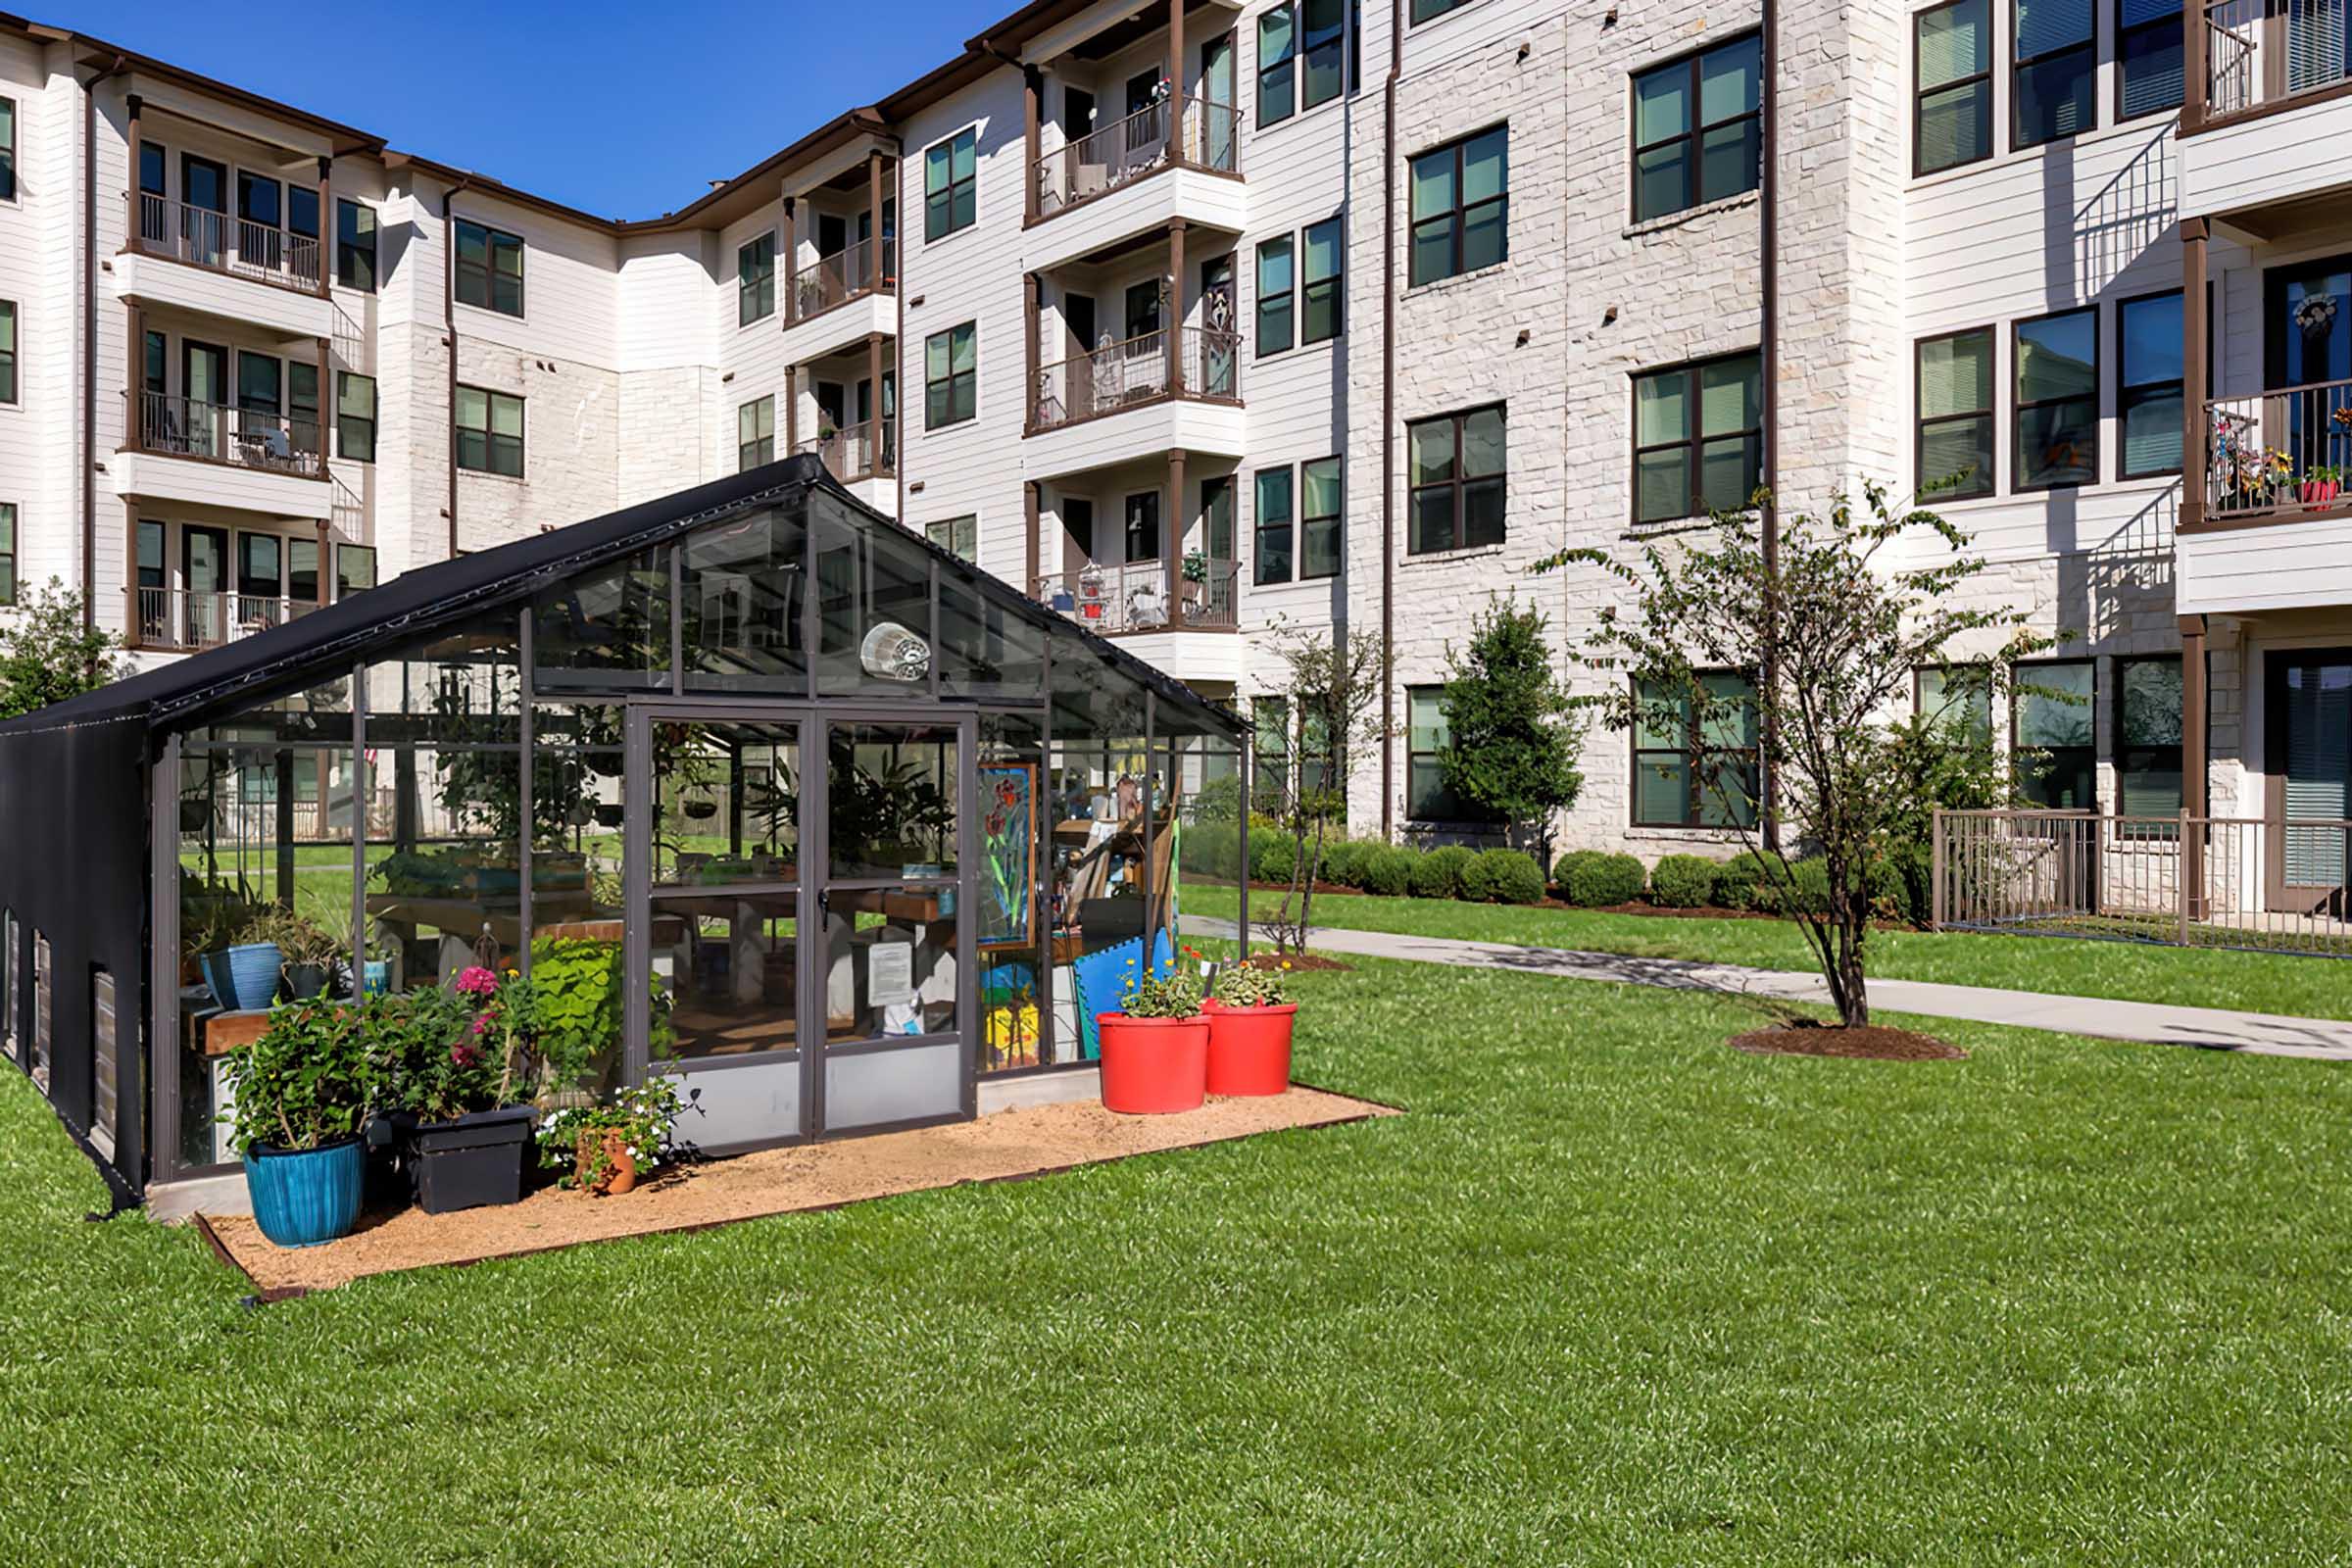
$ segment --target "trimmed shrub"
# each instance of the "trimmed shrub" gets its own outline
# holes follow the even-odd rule
[[[1250,834],[1250,874],[1252,881],[1287,884],[1295,872],[1295,841],[1287,831],[1278,828],[1256,827]]]
[[[1447,845],[1424,854],[1412,874],[1410,888],[1413,897],[1429,899],[1458,898],[1462,896],[1462,875],[1474,853],[1465,846]]]
[[[1766,898],[1770,891],[1769,875],[1760,857],[1753,852],[1742,852],[1714,868],[1713,902],[1721,907],[1744,911],[1766,907]]]
[[[1555,888],[1564,888],[1570,879],[1573,867],[1586,863],[1602,852],[1588,850],[1573,850],[1565,853],[1556,859],[1551,869],[1548,883]]]
[[[1567,874],[1562,884],[1564,898],[1572,905],[1581,907],[1604,907],[1630,903],[1642,898],[1646,881],[1645,869],[1636,856],[1586,851],[1590,858],[1563,857]]]
[[[1473,901],[1520,905],[1535,904],[1544,896],[1544,881],[1538,861],[1520,851],[1494,847],[1475,854],[1461,871],[1462,897]]]
[[[1375,845],[1373,854],[1366,858],[1363,873],[1365,890],[1372,894],[1395,897],[1405,896],[1410,890],[1413,877],[1421,858],[1419,852],[1403,847]]]
[[[1687,854],[1672,854],[1660,858],[1650,872],[1651,902],[1661,906],[1695,909],[1713,903],[1717,871],[1716,863],[1704,858]]]
[[[1775,887],[1768,890],[1773,896],[1772,906],[1782,913],[1827,913],[1829,906],[1829,878],[1826,860],[1818,857],[1809,857],[1793,860],[1788,869],[1794,888]]]
[[[1229,880],[1234,876],[1239,857],[1238,828],[1232,820],[1221,822],[1195,822],[1184,825],[1180,840],[1179,864],[1185,871],[1219,880]]]
[[[1373,852],[1380,847],[1376,841],[1342,840],[1326,845],[1323,866],[1323,880],[1353,888],[1362,888],[1365,865]]]

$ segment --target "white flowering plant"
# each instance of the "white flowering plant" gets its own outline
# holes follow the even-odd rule
[[[641,1178],[677,1155],[672,1133],[683,1106],[673,1079],[657,1073],[648,1083],[618,1089],[592,1105],[553,1109],[542,1118],[536,1135],[545,1166],[571,1166],[562,1185],[599,1189],[612,1174],[614,1151],[625,1152]]]

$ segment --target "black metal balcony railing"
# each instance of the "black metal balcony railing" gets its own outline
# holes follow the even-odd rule
[[[2220,0],[2205,6],[2206,108],[2213,115],[2226,115],[2326,89],[2352,78],[2352,28],[2348,28],[2349,0]]]
[[[1043,430],[1174,396],[1223,402],[1239,401],[1239,337],[1237,333],[1188,326],[1179,333],[1178,349],[1181,386],[1173,380],[1166,331],[1145,333],[1040,368],[1030,423],[1033,429]]]
[[[2343,506],[2347,480],[2352,480],[2352,381],[2332,381],[2212,400],[2205,405],[2209,442],[2206,468],[2205,508],[2207,517],[2250,517]]]
[[[821,430],[814,438],[802,441],[795,449],[795,454],[817,454],[831,473],[843,482],[895,472],[895,422],[867,420],[829,431]]]
[[[277,626],[318,608],[318,604],[284,597],[153,587],[129,588],[128,643],[131,648],[164,651],[194,651],[214,648]]]
[[[172,394],[143,392],[130,395],[133,414],[127,425],[128,444],[140,450],[304,477],[322,477],[319,423],[313,418],[215,404]]]
[[[221,272],[248,277],[296,291],[315,293],[319,290],[319,240],[279,227],[253,222],[209,209],[143,192],[139,199],[139,249]]]
[[[1167,562],[1154,560],[1111,565],[1092,564],[1077,569],[1042,575],[1031,584],[1034,599],[1095,632],[1109,635],[1167,629],[1173,625],[1207,630],[1232,630],[1238,623],[1238,563],[1194,557],[1178,566],[1176,612],[1171,613]]]
[[[1034,169],[1040,216],[1049,216],[1059,209],[1116,189],[1173,162],[1227,173],[1238,173],[1240,113],[1232,106],[1203,99],[1186,100],[1179,137],[1170,138],[1170,102],[1164,99],[1149,104],[1120,121],[1073,140],[1039,159]]]
[[[886,236],[879,243],[880,272],[873,268],[877,242],[871,239],[858,241],[831,255],[821,256],[794,272],[789,293],[792,320],[806,319],[858,297],[894,288],[897,258],[896,237]]]

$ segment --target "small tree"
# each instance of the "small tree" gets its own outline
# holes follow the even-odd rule
[[[94,690],[130,672],[126,662],[117,658],[121,643],[111,634],[83,625],[83,598],[54,577],[13,612],[0,612],[0,720]]]
[[[1277,798],[1282,826],[1292,839],[1292,870],[1286,887],[1266,927],[1281,954],[1303,953],[1310,920],[1313,892],[1334,828],[1345,828],[1347,788],[1356,760],[1368,747],[1388,737],[1375,716],[1394,660],[1370,637],[1332,637],[1279,625],[1273,627],[1272,643],[1288,668],[1289,711],[1296,713],[1298,731],[1287,780]]]
[[[1783,519],[1776,569],[1767,570],[1755,514],[1719,514],[1712,539],[1644,548],[1637,566],[1589,550],[1561,553],[1537,569],[1582,561],[1599,565],[1627,585],[1631,609],[1605,608],[1584,653],[1587,665],[1617,674],[1603,694],[1583,699],[1611,726],[1690,735],[1694,788],[1713,801],[1707,815],[1736,831],[1799,919],[1844,1026],[1869,1023],[1864,955],[1872,911],[1870,867],[1896,813],[1895,774],[1914,669],[1947,663],[1955,641],[2006,637],[1998,656],[1971,670],[1985,683],[1988,705],[2005,693],[2010,664],[2054,641],[2029,632],[2018,610],[1969,607],[1962,589],[1984,568],[1958,529],[1931,512],[1892,510],[1884,487],[1866,483],[1862,514],[1842,496],[1824,516],[1788,515]],[[1763,778],[1770,776],[1780,835],[1820,855],[1828,885],[1801,896],[1789,854],[1762,842]],[[1764,670],[1768,647],[1778,656],[1775,679],[1734,683],[1720,672]],[[1897,561],[1897,542],[1925,535],[1930,564]],[[1773,739],[1756,747],[1757,768],[1741,741],[1756,735]]]
[[[1543,867],[1551,864],[1552,814],[1573,806],[1584,780],[1576,764],[1584,736],[1567,686],[1553,671],[1547,645],[1548,619],[1538,611],[1497,599],[1476,622],[1466,650],[1447,649],[1447,679],[1441,705],[1449,738],[1438,755],[1444,784],[1460,802],[1518,830],[1532,829]]]

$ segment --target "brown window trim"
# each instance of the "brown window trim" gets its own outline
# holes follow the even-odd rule
[[[1628,125],[1638,128],[1639,89],[1644,79],[1682,68],[1689,75],[1690,125],[1685,131],[1646,143],[1635,142],[1629,164],[1629,211],[1635,223],[1655,221],[1756,190],[1760,183],[1760,160],[1752,171],[1749,184],[1710,197],[1699,188],[1700,151],[1705,133],[1745,121],[1758,124],[1760,148],[1761,97],[1755,109],[1709,122],[1700,122],[1700,64],[1706,57],[1739,47],[1759,36],[1753,29],[1727,39],[1693,48],[1634,71],[1628,77]],[[1641,210],[1641,160],[1643,155],[1678,142],[1687,143],[1686,168],[1689,172],[1690,200],[1679,207],[1645,215]]]
[[[1472,212],[1499,207],[1503,233],[1502,252],[1491,266],[1501,266],[1509,260],[1509,123],[1507,120],[1488,124],[1407,159],[1406,289],[1410,290],[1464,275],[1463,243]],[[1497,194],[1464,206],[1464,151],[1468,144],[1499,130],[1504,134],[1503,186]],[[1452,205],[1438,213],[1423,215],[1410,209],[1411,168],[1428,159],[1449,153],[1453,162]],[[1449,224],[1449,267],[1434,276],[1416,279],[1410,275],[1419,231],[1425,224],[1443,220]]]
[[[1506,400],[1408,421],[1405,429],[1407,494],[1406,552],[1408,556],[1438,556],[1470,548],[1494,548],[1465,544],[1466,525],[1464,493],[1468,484],[1493,479],[1503,481],[1505,503],[1504,541],[1508,538],[1509,423]],[[1454,476],[1450,479],[1417,486],[1410,484],[1412,433],[1418,427],[1449,420],[1452,427]],[[1491,411],[1500,414],[1503,421],[1504,459],[1502,469],[1496,474],[1466,475],[1462,472],[1465,424],[1471,416]],[[1417,549],[1412,544],[1414,523],[1418,516],[1417,498],[1423,493],[1448,488],[1452,493],[1452,527],[1450,544],[1433,549]]]
[[[1987,497],[1996,494],[1999,448],[1997,339],[1992,322],[1918,338],[1914,343],[1914,491],[1921,500],[1928,500],[1931,476],[1925,472],[1925,438],[1929,424],[1942,425],[1983,418],[1990,425],[1992,438],[1988,445],[1994,469],[1984,476],[1982,488],[1960,488],[1934,491],[1932,499],[1936,503]],[[1924,350],[1929,344],[1984,333],[1994,352],[1992,402],[1980,413],[1927,417],[1919,412],[1924,404]]]
[[[463,461],[464,441],[457,442],[458,459],[456,466],[462,471],[518,480],[527,479],[527,443],[528,429],[526,401],[522,396],[473,384],[458,383],[457,392],[474,392],[482,395],[484,423],[478,427],[483,443],[483,465],[468,465]],[[518,436],[505,437],[496,432],[495,407],[500,400],[511,402],[523,414],[523,431]],[[515,455],[515,470],[510,474],[496,466],[492,455],[501,442],[511,439]],[[453,426],[461,437],[478,429],[462,423],[460,412],[453,402],[452,413]]]
[[[1705,794],[1697,773],[1701,756],[1719,755],[1745,758],[1748,769],[1761,768],[1760,745],[1741,747],[1707,747],[1701,743],[1700,716],[1693,710],[1687,723],[1682,748],[1642,747],[1639,710],[1641,680],[1630,673],[1627,677],[1637,706],[1636,723],[1628,727],[1627,734],[1631,769],[1628,796],[1628,821],[1632,827],[1647,829],[1691,829],[1728,833],[1739,831],[1735,822],[1711,823],[1702,820]],[[1643,757],[1680,757],[1690,783],[1686,816],[1680,821],[1646,820],[1640,815],[1640,779]],[[1726,666],[1692,669],[1694,680],[1712,676],[1737,676],[1746,680],[1752,695],[1756,686],[1752,674]]]
[[[2165,467],[2136,471],[2129,468],[2128,417],[2130,395],[2135,391],[2161,390],[2169,386],[2184,396],[2184,376],[2134,383],[2127,379],[2129,365],[2125,318],[2132,306],[2166,298],[2183,298],[2183,290],[2175,288],[2142,293],[2117,300],[2114,314],[2116,356],[2118,370],[2114,413],[2117,452],[2117,481],[2180,475],[2185,470],[2180,462]],[[2214,396],[2209,372],[2207,382],[2208,396]]]
[[[2021,743],[2019,717],[2020,704],[2030,694],[2024,689],[2034,682],[2034,672],[2084,666],[2090,671],[2091,692],[2083,712],[2091,721],[2091,741],[2084,747],[2037,746],[2034,748],[2058,756],[2076,753],[2087,754],[2094,800],[2089,808],[2034,808],[2042,809],[2096,809],[2098,746],[2095,720],[2099,710],[2099,659],[2092,655],[2072,655],[2014,662],[2009,666],[2007,736],[2009,770],[2012,783],[2022,793],[2026,782],[2019,770],[2019,760],[2025,747]]]
[[[1346,555],[1346,466],[1343,455],[1333,454],[1299,462],[1293,489],[1293,505],[1295,523],[1295,562],[1298,581],[1329,580],[1343,574]],[[1306,510],[1306,469],[1321,464],[1338,466],[1338,511],[1327,514],[1309,514]],[[1311,572],[1307,566],[1307,534],[1310,523],[1331,523],[1337,536],[1332,556],[1333,564],[1329,570]]]
[[[2125,0],[2112,0],[2111,32],[2113,54],[2112,123],[2118,126],[2157,115],[2180,113],[2185,98],[2127,115],[2125,101],[2126,37],[2133,34],[2170,32],[2176,39],[2180,38],[2183,24],[2181,11],[2185,9],[2186,0],[2170,15],[2127,26],[2124,18]],[[2183,96],[2188,91],[2183,56]]]
[[[778,264],[778,234],[771,228],[749,238],[737,246],[738,275],[738,330],[775,317],[777,307]],[[765,241],[768,248],[764,277],[747,281],[743,271],[744,255]],[[757,293],[763,283],[766,297],[764,306],[753,314],[745,314],[746,300]]]
[[[1753,446],[1760,477],[1763,434],[1761,424],[1710,435],[1699,430],[1698,373],[1705,368],[1743,360],[1756,361],[1759,380],[1762,372],[1760,349],[1750,349],[1636,371],[1629,380],[1629,395],[1633,401],[1633,418],[1628,422],[1633,441],[1630,468],[1629,507],[1632,526],[1638,529],[1657,528],[1710,515],[1701,489],[1699,450],[1703,444],[1738,438]],[[1690,427],[1685,440],[1642,445],[1640,439],[1638,386],[1646,379],[1677,374],[1687,377]],[[1640,474],[1642,456],[1679,448],[1685,450],[1686,501],[1694,509],[1676,517],[1644,518],[1641,515]]]
[[[2010,74],[2008,143],[2011,151],[2068,142],[2103,128],[2097,122],[2097,100],[2095,80],[2100,62],[2100,44],[2097,6],[2089,7],[2090,32],[2086,39],[2047,50],[2030,57],[2021,54],[2017,13],[2021,0],[2005,0],[2009,11]],[[2092,122],[2074,131],[2040,138],[2027,139],[2019,118],[2024,100],[2018,85],[2029,68],[2040,66],[2077,52],[2085,55],[2095,88],[2091,95]]]
[[[951,428],[977,418],[977,370],[978,349],[977,320],[950,325],[924,338],[924,431]],[[956,372],[953,368],[954,333],[969,330],[972,348],[972,368],[966,372]],[[947,338],[949,372],[945,378],[935,380],[929,376],[929,348],[932,341]],[[970,382],[972,413],[954,417],[955,387],[959,375]],[[933,388],[942,386],[949,388],[948,405],[951,417],[935,421],[932,417]]]
[[[2011,323],[2009,407],[2011,429],[2011,494],[2017,495],[2088,488],[2102,482],[2103,464],[2100,400],[2103,383],[2102,314],[2095,303],[2020,318]],[[2020,347],[2025,329],[2037,323],[2082,315],[2092,317],[2092,386],[2088,398],[2091,405],[2089,477],[2078,480],[2063,480],[2036,484],[2027,482],[2023,446],[2026,414],[2032,410],[2082,401],[2082,395],[2027,401],[2020,396]]]
[[[928,245],[977,227],[977,180],[979,148],[976,122],[961,126],[926,146],[922,154],[923,243]],[[949,180],[942,188],[948,196],[949,225],[935,234],[929,221],[932,194],[928,184],[929,156],[932,152],[943,146],[948,148]],[[953,174],[955,142],[968,134],[973,140],[973,173],[959,181]],[[970,221],[960,224],[954,223],[955,194],[959,185],[971,188],[973,217]],[[1030,172],[1024,170],[1024,177],[1029,177]]]
[[[1929,16],[1960,6],[1967,0],[1945,0],[1910,14],[1912,50],[1912,122],[1913,143],[1912,178],[1917,179],[1984,162],[1994,157],[1999,140],[1993,121],[1991,48],[1986,50],[1987,66],[1982,71],[1929,87],[1923,84],[1922,24]],[[1927,170],[1921,162],[1924,98],[1957,93],[1961,88],[1983,84],[1986,101],[1985,120],[1987,130],[1984,151],[1976,157]],[[1987,30],[1995,30],[1991,0],[1985,0]]]
[[[449,255],[454,273],[455,303],[520,319],[527,319],[527,289],[524,263],[527,248],[521,236],[470,219],[454,217]],[[517,264],[514,275],[516,288],[515,310],[510,312],[496,305],[494,283],[499,273],[496,260],[501,242],[512,243]],[[484,235],[484,260],[476,265],[462,260],[462,237],[467,227]],[[468,277],[479,277],[481,299],[466,299],[466,293]]]

